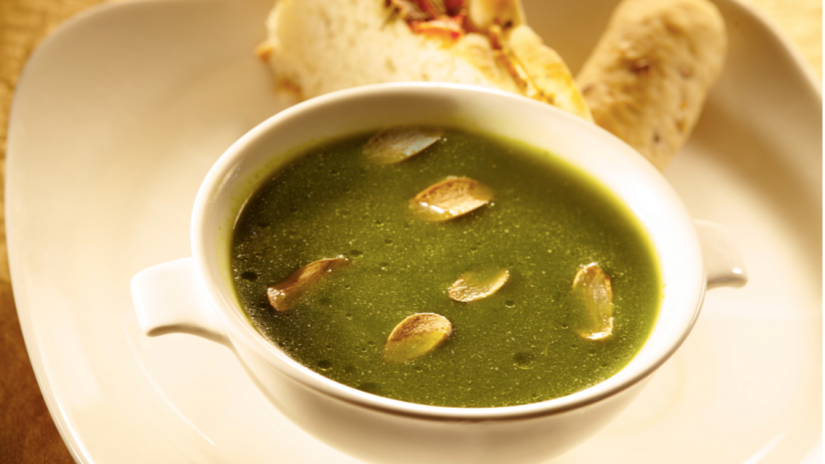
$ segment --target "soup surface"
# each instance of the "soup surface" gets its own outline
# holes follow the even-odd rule
[[[568,395],[603,381],[619,371],[638,352],[652,330],[661,300],[661,284],[657,261],[645,232],[630,211],[601,186],[550,154],[518,143],[449,129],[440,140],[422,152],[397,164],[379,165],[366,158],[361,150],[372,134],[362,134],[316,147],[279,171],[250,198],[240,214],[233,235],[231,264],[237,296],[255,328],[297,361],[324,376],[366,392],[410,402],[452,407],[495,407],[531,403]],[[451,175],[475,179],[492,189],[494,196],[487,204],[464,215],[440,223],[423,220],[410,206],[411,198]],[[594,262],[609,276],[613,294],[613,333],[602,340],[587,339],[575,328],[582,316],[571,289],[577,271]],[[386,361],[383,348],[396,324],[416,313],[435,313],[449,319],[453,330],[444,343],[430,353],[404,362]],[[308,287],[287,311],[274,310],[267,298],[267,287],[283,281],[301,267],[318,260],[344,256],[350,262]],[[464,272],[507,269],[509,280],[493,294],[472,302],[450,300],[448,290]]]

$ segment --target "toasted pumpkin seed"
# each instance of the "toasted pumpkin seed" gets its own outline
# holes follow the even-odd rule
[[[349,263],[348,259],[339,256],[338,258],[324,259],[312,262],[298,269],[285,279],[267,288],[267,295],[270,305],[278,311],[287,311],[307,288],[315,283],[331,272]]]
[[[487,204],[493,197],[494,193],[492,189],[481,182],[465,177],[451,177],[429,187],[416,195],[411,202],[412,210],[422,219],[433,222],[445,221],[465,214]]]
[[[428,354],[440,346],[452,332],[452,324],[447,318],[433,313],[419,313],[406,318],[394,328],[385,345],[383,353],[386,360],[393,362],[404,362]]]
[[[500,289],[507,281],[509,277],[509,271],[505,269],[494,269],[496,270],[469,271],[462,274],[457,281],[453,283],[448,292],[449,297],[455,301],[464,302],[468,302],[488,297]]]
[[[600,340],[605,339],[612,335],[613,323],[613,296],[610,278],[595,262],[585,266],[578,271],[574,279],[572,290],[575,304],[582,312],[578,332],[582,337],[592,340]]]
[[[443,135],[443,130],[427,128],[398,126],[385,129],[374,135],[363,148],[363,154],[372,162],[383,165],[401,162],[421,152],[439,140]]]

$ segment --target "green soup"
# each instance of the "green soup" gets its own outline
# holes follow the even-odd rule
[[[276,173],[248,201],[239,216],[233,235],[231,264],[237,296],[256,329],[300,363],[333,380],[367,392],[409,402],[451,407],[497,407],[537,402],[564,396],[602,382],[622,369],[641,348],[655,324],[661,299],[661,282],[654,250],[639,221],[608,191],[582,173],[548,153],[518,143],[449,129],[439,141],[414,157],[393,165],[371,164],[361,152],[371,134],[362,134],[316,147]],[[490,203],[460,217],[441,222],[422,221],[408,205],[418,192],[451,176],[464,176],[484,183],[495,192]],[[571,300],[571,286],[579,269],[596,262],[611,279],[613,298],[613,334],[602,340],[585,339],[574,328],[581,308]],[[405,362],[388,362],[382,354],[389,335],[400,321],[416,313],[436,313],[449,319],[454,330],[444,343],[431,353]],[[281,281],[309,262],[341,256],[350,259],[349,264],[312,285],[288,311],[276,311],[267,301],[267,287]],[[448,290],[463,272],[488,269],[507,269],[510,278],[496,293],[466,304],[449,299]]]

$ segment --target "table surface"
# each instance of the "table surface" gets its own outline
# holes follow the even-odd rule
[[[0,464],[13,463],[70,463],[74,462],[62,441],[42,398],[25,347],[12,295],[3,222],[0,222],[0,459]],[[84,9],[101,2],[101,0],[0,0],[0,179],[5,179],[5,162],[8,115],[14,90],[25,62],[38,43],[63,21]],[[778,26],[798,48],[819,77],[822,78],[822,0],[740,0],[756,7]],[[3,205],[0,201],[0,219],[5,219]],[[4,191],[0,187],[0,199]]]

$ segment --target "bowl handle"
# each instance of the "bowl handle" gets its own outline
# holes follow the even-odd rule
[[[199,336],[230,347],[228,338],[217,313],[217,309],[207,295],[197,275],[194,258],[185,258],[147,268],[134,276],[131,281],[131,292],[140,326],[144,333],[149,336],[156,336],[172,333],[185,333]]]
[[[703,220],[695,220],[694,222],[701,245],[707,274],[707,289],[724,286],[731,287],[742,287],[747,283],[748,277],[743,260],[728,232],[722,225]]]

